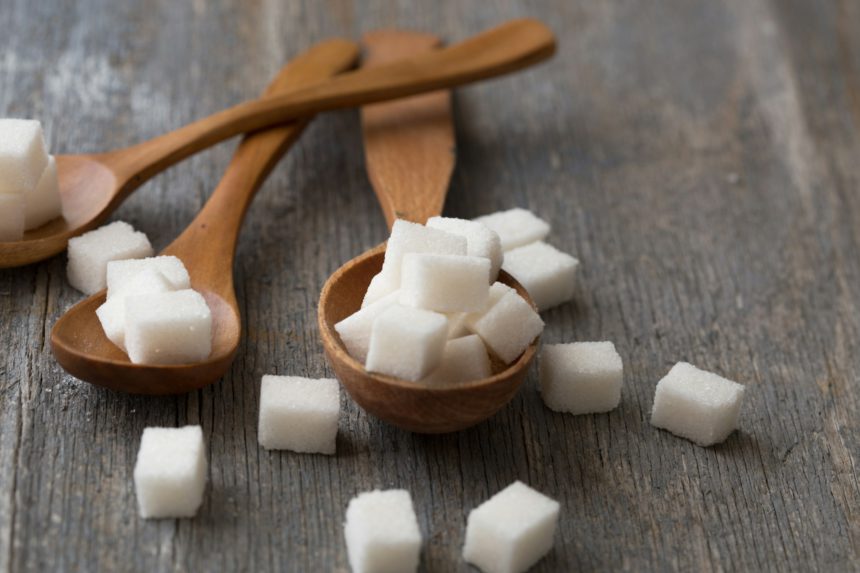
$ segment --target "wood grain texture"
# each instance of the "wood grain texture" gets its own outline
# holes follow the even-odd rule
[[[456,92],[458,164],[445,208],[448,215],[469,217],[516,205],[531,208],[553,224],[550,242],[584,261],[574,303],[548,311],[544,342],[613,339],[626,363],[621,408],[606,415],[571,417],[546,410],[535,389],[535,371],[512,403],[487,422],[467,432],[437,437],[412,435],[378,423],[345,398],[336,458],[265,452],[256,443],[259,379],[265,373],[329,376],[316,327],[316,301],[323,282],[339,265],[385,239],[386,228],[364,171],[358,114],[342,111],[320,117],[276,169],[250,209],[239,246],[235,279],[246,332],[232,368],[219,384],[185,396],[154,399],[115,394],[65,376],[50,357],[46,335],[61,313],[80,298],[65,281],[63,256],[0,275],[0,571],[348,571],[340,523],[350,496],[373,487],[409,487],[426,537],[421,568],[426,571],[471,571],[459,558],[467,511],[518,477],[563,502],[556,547],[535,571],[852,571],[860,567],[860,194],[860,6],[850,1],[600,2],[566,0],[425,3],[387,2],[88,0],[6,0],[0,8],[0,115],[42,117],[54,152],[96,152],[147,139],[258,94],[288,58],[327,36],[358,37],[372,28],[424,29],[454,41],[510,17],[531,15],[549,22],[560,36],[559,54],[548,66]],[[195,520],[148,522],[137,519],[131,472],[144,426],[202,424],[210,458],[209,489]],[[748,385],[740,431],[719,447],[703,449],[649,426],[654,383],[682,358]],[[220,179],[236,145],[234,141],[192,158],[150,181],[115,214],[147,232],[159,250],[187,225]]]

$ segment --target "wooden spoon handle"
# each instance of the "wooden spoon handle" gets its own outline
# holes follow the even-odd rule
[[[366,165],[369,177],[390,228],[397,217],[424,224],[429,217],[441,214],[455,161],[455,138],[451,106],[451,92],[437,91],[400,100],[364,106],[361,111]],[[406,31],[386,30],[369,33],[362,39],[365,50],[364,67],[370,68],[403,58],[418,55],[437,48],[442,44],[436,36]]]
[[[405,60],[347,73],[302,91],[240,104],[159,138],[122,151],[118,163],[125,169],[132,188],[157,173],[196,152],[240,133],[246,133],[323,111],[356,106],[452,87],[512,72],[532,65],[550,57],[555,52],[555,40],[551,31],[537,20],[521,19],[511,21],[450,47]]]

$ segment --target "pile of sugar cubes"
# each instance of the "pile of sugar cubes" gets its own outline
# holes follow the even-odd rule
[[[40,122],[36,120],[14,119],[0,119],[0,242],[22,240],[25,230],[35,229],[62,215],[62,206],[58,183],[56,163],[54,157],[49,155]]]
[[[535,310],[511,288],[495,280],[503,258],[499,235],[480,222],[434,216],[424,225],[398,220],[393,225],[381,272],[371,280],[360,310],[336,324],[335,328],[350,355],[364,364],[367,371],[428,384],[460,383],[489,376],[491,371],[490,353],[505,364],[515,361],[543,330],[543,322]]]

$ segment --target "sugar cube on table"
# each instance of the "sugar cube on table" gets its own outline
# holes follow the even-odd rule
[[[480,336],[489,349],[505,363],[510,364],[526,349],[543,330],[544,323],[540,317],[528,303],[512,289],[508,287],[501,288],[495,286],[490,291],[491,304],[485,311],[471,314],[467,319],[467,327],[471,332]],[[492,302],[497,297],[496,301]]]
[[[556,411],[577,414],[595,413],[609,411],[617,407],[620,401],[624,365],[612,342],[602,342],[581,342],[562,344],[544,345],[540,358],[540,386],[542,399],[549,408]]]
[[[188,290],[128,296],[125,300],[125,343],[130,360],[134,363],[157,364],[183,364],[201,361],[209,357],[212,346],[212,314],[203,296],[199,292]]]
[[[744,386],[715,374],[697,368],[689,363],[679,362],[657,383],[651,417],[651,424],[692,441],[701,446],[709,446],[723,441],[737,428],[741,405],[745,390]]]
[[[35,120],[13,119],[0,119],[0,193],[15,194],[24,194],[34,189],[38,183],[39,179],[48,163],[48,155],[40,122]]]
[[[492,373],[490,360],[483,342],[478,335],[470,335],[450,340],[446,343],[440,365],[421,382],[430,385],[455,384],[489,377]]]
[[[190,279],[188,271],[182,261],[174,256],[158,256],[148,258],[111,261],[107,263],[106,270],[107,298],[112,298],[114,294],[124,290],[127,284],[132,284],[138,280],[138,274],[147,269],[159,271],[173,290],[182,290],[190,288]]]
[[[549,552],[553,545],[560,509],[560,503],[518,481],[510,485],[470,512],[467,521],[466,537],[463,552],[464,559],[480,568],[485,573],[520,573],[530,568]]]
[[[393,224],[391,234],[387,243],[382,271],[390,280],[400,284],[402,258],[406,253],[419,253],[461,255],[467,255],[467,241],[464,237],[403,220],[398,219]]]
[[[149,267],[135,274],[135,281],[125,283],[122,290],[114,293],[114,297],[110,297],[95,311],[98,317],[107,337],[117,346],[125,351],[125,301],[127,296],[152,293],[169,292],[174,290],[172,286],[161,272],[155,268]]]
[[[467,241],[467,255],[487,258],[491,262],[490,277],[490,282],[496,281],[499,270],[501,268],[504,257],[499,236],[497,233],[482,223],[463,219],[442,217],[429,218],[425,226],[465,237]]]
[[[335,328],[349,355],[364,364],[366,360],[370,344],[371,330],[374,322],[381,313],[391,306],[397,304],[399,297],[399,292],[395,291],[372,304],[363,308],[335,324]]]
[[[448,321],[444,315],[430,311],[397,305],[392,305],[381,313],[373,322],[366,364],[367,371],[383,374],[411,381],[417,381],[424,377],[440,364],[447,339]]]
[[[50,155],[48,163],[43,171],[35,188],[25,194],[26,207],[25,214],[25,230],[35,229],[62,215],[62,204],[59,189],[56,162],[54,157]]]
[[[0,193],[0,242],[9,242],[18,241],[23,238],[24,231],[25,211],[25,203],[23,195],[13,194],[6,194]]]
[[[258,437],[259,444],[267,449],[289,450],[304,453],[334,454],[336,450],[336,439],[340,409],[339,384],[336,379],[314,379],[292,376],[263,375],[261,386]]]
[[[573,298],[575,283],[575,276],[579,263],[577,259],[543,242],[539,241],[508,251],[505,255],[503,269],[516,279],[528,292],[540,311],[549,309]]]
[[[400,286],[400,282],[381,272],[372,277],[362,302],[361,308],[364,308],[380,300],[390,294],[398,290]]]
[[[406,573],[416,571],[419,564],[422,539],[410,494],[405,490],[375,490],[358,494],[348,504],[344,529],[349,563],[353,573]]]
[[[144,430],[134,470],[134,481],[140,516],[145,518],[193,517],[201,505],[206,482],[207,463],[201,426],[187,426],[182,428],[149,427]]]
[[[418,253],[405,254],[402,261],[401,284],[399,302],[404,305],[440,312],[470,312],[480,310],[487,303],[489,290],[490,262],[487,258],[455,255],[442,255]]]
[[[520,208],[516,208],[494,213],[479,217],[473,220],[483,224],[498,234],[503,252],[514,248],[545,239],[550,231],[550,225],[530,211]]]
[[[118,221],[71,239],[68,246],[68,259],[67,274],[70,285],[90,296],[106,287],[106,269],[108,262],[118,260],[151,257],[153,253],[152,247],[145,234],[136,231],[127,223]]]

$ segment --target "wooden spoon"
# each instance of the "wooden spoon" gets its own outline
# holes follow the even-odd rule
[[[489,418],[512,399],[524,379],[537,348],[536,339],[511,366],[494,361],[494,376],[465,383],[429,387],[383,375],[368,373],[360,362],[349,355],[334,328],[335,324],[360,309],[363,297],[372,277],[381,271],[385,250],[383,244],[346,263],[328,279],[320,295],[318,320],[325,353],[338,378],[355,401],[371,414],[398,427],[420,433],[441,433],[462,430]],[[439,92],[390,103],[368,106],[362,110],[366,161],[370,178],[389,226],[398,218],[424,223],[429,217],[440,214],[454,165],[454,135],[449,92]],[[373,66],[409,53],[418,53],[438,46],[438,40],[430,36],[403,32],[385,31],[364,37],[367,55],[365,65]],[[498,280],[512,287],[534,307],[528,293],[507,273],[501,272]]]
[[[125,150],[96,155],[59,156],[57,162],[65,216],[27,233],[22,241],[0,243],[0,268],[19,266],[45,259],[63,250],[69,238],[96,227],[138,186],[154,175],[197,151],[240,133],[246,133],[323,111],[361,105],[459,85],[515,71],[544,60],[554,53],[555,41],[552,32],[536,20],[521,19],[509,22],[451,47],[406,60],[342,75],[309,88],[292,93],[241,104],[167,135]]]
[[[241,317],[233,286],[232,265],[241,224],[252,198],[276,163],[301,133],[310,119],[305,119],[290,125],[250,135],[240,144],[222,180],[193,222],[162,254],[176,256],[184,262],[190,274],[192,287],[203,294],[211,310],[213,319],[213,349],[209,358],[203,362],[184,365],[134,365],[124,353],[107,339],[95,311],[105,301],[106,291],[95,294],[70,309],[54,326],[51,337],[52,348],[57,361],[71,374],[80,379],[116,390],[147,394],[184,393],[215,382],[226,372],[237,350],[241,333]],[[266,91],[267,95],[303,88],[353,66],[358,57],[358,48],[353,42],[329,41],[315,47],[286,66]]]

